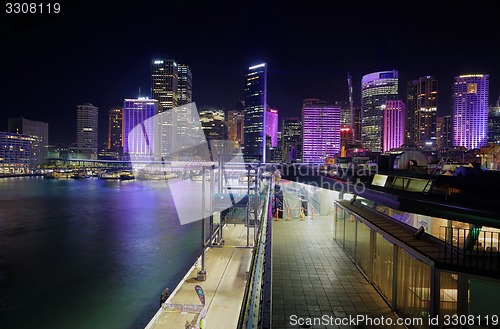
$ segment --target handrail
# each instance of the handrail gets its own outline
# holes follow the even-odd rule
[[[270,328],[271,324],[271,241],[271,229],[272,216],[269,215],[271,186],[269,182],[266,187],[265,198],[262,209],[259,231],[252,259],[251,266],[250,276],[245,289],[245,292],[237,328],[240,329],[260,328],[265,329]]]

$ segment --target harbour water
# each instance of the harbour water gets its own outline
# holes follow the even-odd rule
[[[201,226],[199,221],[181,226],[177,216],[168,183],[145,181],[110,181],[95,179],[71,180],[51,180],[38,177],[0,179],[0,328],[5,329],[37,328],[42,329],[127,329],[144,328],[158,308],[160,295],[166,286],[173,290],[200,253]]]

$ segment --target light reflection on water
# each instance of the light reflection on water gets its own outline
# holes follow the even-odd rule
[[[183,226],[179,223],[168,186],[165,182],[82,180],[49,180],[41,178],[10,178],[0,180],[0,328],[6,329],[41,328],[93,328],[143,328],[158,308],[159,297],[164,288],[168,286],[172,290],[195,260],[199,253],[200,221]]]

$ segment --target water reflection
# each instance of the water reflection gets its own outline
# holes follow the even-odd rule
[[[172,288],[193,263],[200,249],[198,245],[201,226],[196,223],[180,225],[167,184],[163,182],[84,180],[48,180],[40,178],[8,178],[0,181],[0,328],[93,328],[143,328],[157,308],[161,291],[167,286]]]

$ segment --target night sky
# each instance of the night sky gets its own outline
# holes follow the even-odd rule
[[[61,1],[61,14],[6,14],[4,6],[0,19],[1,96],[0,131],[7,130],[7,118],[20,117],[49,122],[49,143],[73,143],[76,139],[76,105],[89,102],[100,108],[100,143],[105,141],[108,109],[124,104],[122,99],[140,96],[149,96],[151,60],[157,58],[172,58],[189,64],[193,75],[193,98],[197,106],[210,105],[228,109],[239,99],[243,99],[244,75],[248,67],[264,61],[268,62],[268,104],[280,110],[280,116],[299,116],[302,99],[319,98],[330,102],[347,100],[347,71],[352,73],[355,105],[360,105],[360,82],[362,75],[376,71],[398,69],[400,79],[400,98],[406,99],[406,82],[427,75],[434,75],[439,81],[439,115],[451,113],[451,86],[455,75],[471,73],[490,73],[490,103],[494,103],[500,94],[500,26],[494,1],[337,1],[333,0],[275,1],[131,1]]]

